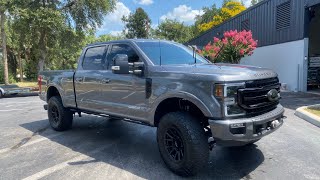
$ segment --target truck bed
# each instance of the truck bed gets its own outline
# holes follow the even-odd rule
[[[39,89],[39,95],[42,100],[47,101],[47,97],[46,99],[48,89],[51,85],[55,85],[55,87],[61,87],[58,89],[60,94],[64,97],[62,100],[65,107],[76,107],[75,101],[75,97],[73,84],[73,80],[74,70],[56,70],[54,71],[44,71],[40,72],[38,77]]]

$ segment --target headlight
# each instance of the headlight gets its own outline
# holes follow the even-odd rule
[[[214,95],[217,99],[222,105],[225,116],[229,117],[232,116],[236,116],[245,115],[245,111],[237,105],[237,95],[238,89],[243,88],[244,88],[244,83],[235,83],[233,84],[215,84],[214,87]]]

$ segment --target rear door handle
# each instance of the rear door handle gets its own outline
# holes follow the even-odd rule
[[[110,81],[110,79],[104,79],[103,78],[102,83],[109,83]]]
[[[81,83],[83,80],[83,78],[81,77],[79,77],[75,79],[76,82]]]

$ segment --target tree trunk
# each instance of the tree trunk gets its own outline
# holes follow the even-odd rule
[[[40,36],[39,44],[40,50],[40,58],[38,64],[38,71],[43,71],[46,58],[47,55],[46,50],[46,44],[45,39],[46,35],[45,30],[42,30]]]
[[[5,27],[5,23],[6,19],[4,11],[1,10],[0,12],[1,20],[1,31],[2,47],[3,52],[2,50],[2,52],[4,68],[4,81],[6,82],[4,82],[7,86],[9,83],[8,65],[7,52],[6,45],[6,38]]]
[[[18,51],[17,55],[19,66],[20,81],[21,82],[23,82],[23,65],[20,51]]]

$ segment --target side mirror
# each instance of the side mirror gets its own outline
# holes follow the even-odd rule
[[[128,74],[129,72],[128,56],[125,54],[118,54],[114,57],[113,62],[113,66],[111,68],[113,73],[118,74]]]
[[[141,75],[143,74],[144,64],[143,62],[136,62],[132,63],[129,63],[129,73],[136,75]]]

